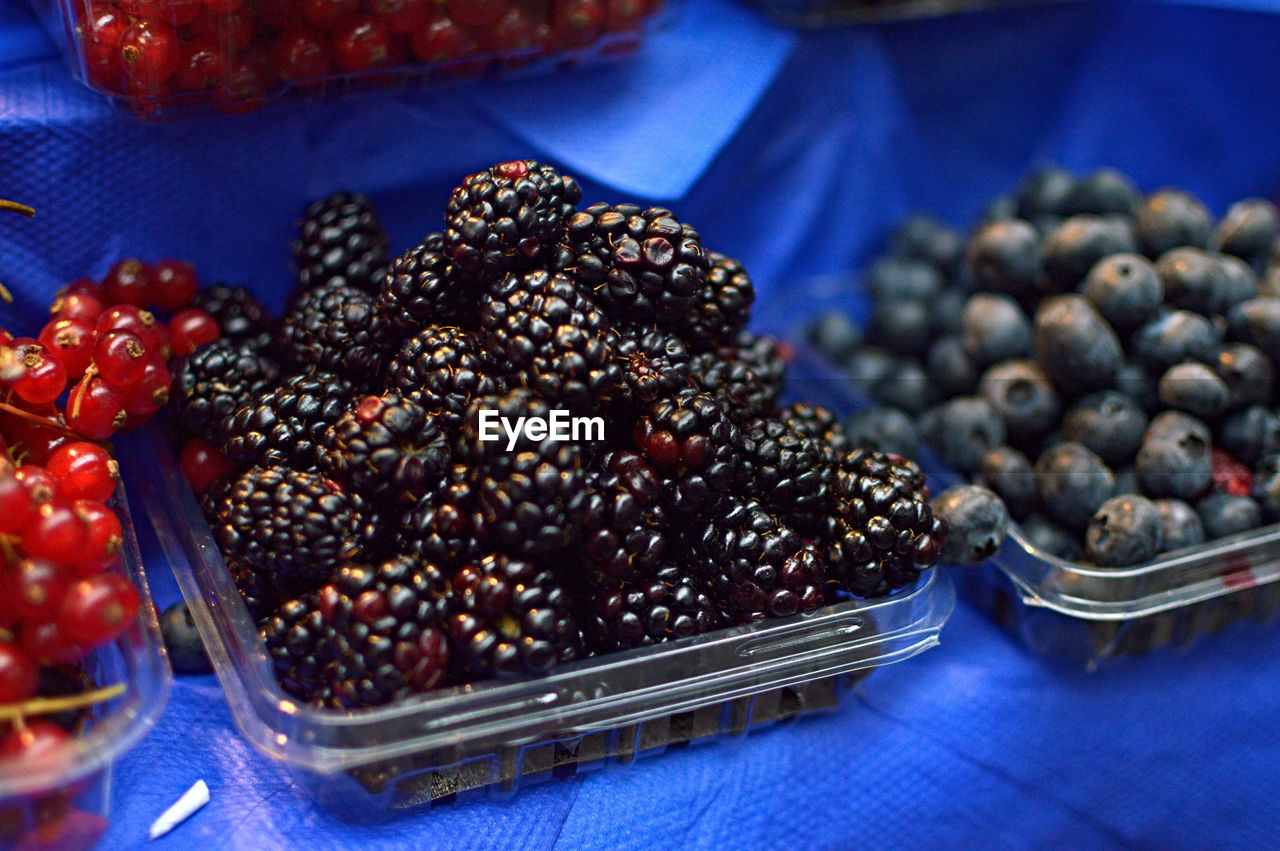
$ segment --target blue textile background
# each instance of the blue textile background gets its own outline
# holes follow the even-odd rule
[[[436,225],[450,185],[476,166],[516,156],[543,156],[583,176],[588,199],[663,199],[702,231],[709,246],[741,257],[786,320],[788,282],[861,264],[879,248],[893,222],[911,209],[929,209],[960,226],[1035,163],[1053,160],[1076,170],[1114,164],[1149,189],[1174,182],[1199,193],[1218,214],[1234,199],[1280,191],[1280,18],[1225,3],[1061,3],[953,18],[797,35],[773,28],[727,0],[691,0],[676,27],[657,36],[633,63],[544,79],[393,94],[156,126],[136,123],[72,83],[24,7],[0,0],[0,195],[35,205],[38,220],[0,219],[0,277],[24,299],[3,322],[31,328],[53,288],[79,274],[98,274],[124,254],[190,257],[207,277],[248,282],[278,305],[287,286],[290,225],[309,199],[346,185],[371,193],[401,248]],[[160,727],[119,765],[116,814],[104,848],[141,845],[150,821],[198,777],[209,782],[214,802],[164,842],[168,847],[777,847],[1262,847],[1273,844],[1279,813],[1280,631],[1241,626],[1207,640],[1189,656],[1163,652],[1092,675],[1063,673],[1030,657],[983,618],[961,606],[934,652],[876,673],[833,713],[642,761],[637,766],[532,788],[507,801],[444,808],[374,827],[351,827],[316,810],[291,787],[286,775],[239,740],[213,678],[181,678]],[[151,546],[150,571],[161,604],[177,599],[172,579]]]

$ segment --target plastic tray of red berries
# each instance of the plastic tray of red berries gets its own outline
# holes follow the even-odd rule
[[[1166,646],[1190,646],[1206,634],[1238,621],[1273,622],[1280,608],[1279,425],[1275,391],[1280,272],[1271,249],[1278,229],[1274,204],[1258,198],[1237,202],[1217,221],[1197,198],[1172,188],[1144,195],[1122,175],[1106,168],[1078,178],[1052,167],[1033,174],[1010,195],[1000,197],[967,237],[924,216],[903,222],[861,283],[842,277],[811,282],[807,296],[821,316],[795,331],[802,369],[836,396],[821,399],[846,415],[849,436],[868,445],[919,445],[919,461],[941,487],[974,480],[1001,495],[1013,519],[1007,541],[989,561],[958,576],[959,588],[1043,656],[1084,667]],[[865,328],[851,318],[854,305],[871,307]]]
[[[311,99],[355,89],[413,86],[491,74],[524,74],[609,59],[633,51],[660,13],[660,0],[357,0],[32,0],[32,4],[59,43],[79,80],[144,116],[205,106],[231,112],[247,111],[288,95]]]

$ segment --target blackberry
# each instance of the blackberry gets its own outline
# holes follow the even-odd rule
[[[505,391],[504,381],[497,374],[492,360],[475,332],[452,326],[429,326],[405,342],[388,367],[387,380],[389,387],[403,397],[420,405],[427,411],[438,416],[451,433],[456,432],[468,407],[478,398],[500,394]]]
[[[439,490],[428,493],[403,514],[396,542],[399,550],[415,553],[434,564],[453,569],[480,558],[486,552],[486,543],[473,510],[472,490],[467,469],[460,464],[451,468],[449,481]]]
[[[365,517],[363,499],[342,489],[320,475],[276,467],[255,467],[237,477],[214,507],[213,535],[225,557],[256,570],[263,585],[289,595],[322,582],[338,563],[359,557],[369,546],[374,532]]]
[[[481,311],[482,336],[494,360],[505,367],[506,374],[515,384],[530,388],[546,399],[563,403],[573,410],[586,411],[606,407],[618,392],[621,370],[614,353],[615,338],[606,315],[576,289],[574,283],[564,274],[536,270],[523,275],[507,275],[484,300]]]
[[[348,285],[335,284],[301,293],[283,319],[281,327],[281,351],[285,369],[295,373],[315,369],[340,375],[362,390],[376,390],[390,338],[387,329],[375,310],[373,298],[369,293]]]
[[[395,340],[403,340],[427,326],[457,324],[473,328],[477,320],[478,297],[475,292],[463,286],[455,279],[451,264],[445,255],[443,234],[434,233],[427,236],[422,243],[394,260],[390,265],[375,302],[375,308]]]
[[[736,336],[733,345],[721,348],[721,357],[738,361],[749,367],[760,379],[760,380],[779,395],[785,382],[787,364],[792,355],[789,344],[769,335],[759,334],[749,330],[741,330]]]
[[[270,575],[265,574],[251,565],[238,562],[232,559],[226,559],[227,567],[236,587],[255,621],[260,620],[268,615],[284,602],[287,596],[279,587],[275,586]]]
[[[690,355],[684,343],[675,335],[654,327],[638,326],[619,332],[613,354],[621,366],[621,397],[632,407],[649,404],[661,396],[668,396],[690,383]]]
[[[330,700],[329,676],[333,650],[332,645],[333,630],[324,623],[319,607],[317,593],[311,592],[299,597],[287,600],[259,624],[259,631],[278,680],[285,691],[308,703],[326,705]]]
[[[672,324],[674,329],[696,349],[705,350],[733,343],[736,336],[746,325],[755,296],[753,283],[740,262],[719,253],[712,252],[707,255],[710,265],[706,281],[699,290],[692,304],[684,310]]]
[[[570,595],[557,582],[551,570],[531,562],[496,553],[464,566],[453,576],[448,630],[452,663],[460,676],[477,678],[502,677],[544,673],[561,662],[576,658],[581,654],[579,630],[572,613]]]
[[[222,339],[242,341],[260,350],[266,350],[271,343],[275,328],[274,321],[265,307],[245,288],[218,284],[197,292],[189,306],[211,315],[218,323]]]
[[[231,339],[220,339],[204,345],[182,360],[174,371],[173,386],[169,402],[183,430],[193,433],[214,442],[218,423],[231,415],[257,392],[274,383],[278,370],[273,362],[250,346]]]
[[[824,602],[825,570],[817,547],[781,521],[758,501],[733,497],[710,520],[693,531],[692,544],[695,554],[695,573],[706,583],[711,599],[739,623],[786,616],[820,607]]]
[[[325,472],[367,498],[391,503],[411,503],[436,486],[448,469],[451,459],[450,439],[434,416],[427,414],[422,407],[392,394],[367,396],[325,430],[323,437],[324,450],[319,465]]]
[[[596,652],[605,653],[670,641],[704,633],[722,627],[724,619],[698,580],[686,571],[676,566],[663,566],[650,577],[619,589],[600,589],[586,600],[582,620],[589,645]]]
[[[290,378],[279,384],[262,390],[250,397],[232,416],[223,419],[215,430],[228,460],[242,467],[283,465],[299,471],[312,472],[320,468],[325,431],[339,420],[353,401],[354,391],[344,380],[323,372],[314,372]]]
[[[591,501],[580,543],[581,560],[588,584],[616,586],[620,583],[638,580],[652,572],[667,553],[672,532],[663,503],[662,480],[651,465],[638,453],[631,451],[614,451],[600,455],[593,478]]]
[[[825,462],[833,464],[853,446],[833,413],[824,407],[804,402],[796,402],[779,411],[779,418],[794,430],[818,441],[823,451]]]
[[[574,214],[567,221],[564,239],[554,264],[568,271],[612,314],[639,322],[677,323],[695,303],[707,281],[710,262],[696,230],[679,222],[669,210],[658,208],[643,209],[635,205],[611,205],[600,203]]]
[[[496,280],[509,271],[532,268],[564,234],[564,225],[581,197],[580,188],[572,177],[559,174],[554,168],[528,160],[503,163],[468,177],[453,192],[448,202],[443,242],[445,254],[464,275],[481,282]]]
[[[353,565],[343,566],[317,595],[323,623],[332,630],[332,662],[329,672],[332,704],[346,708],[376,706],[439,687],[444,683],[449,655],[444,626],[448,579],[434,564],[401,554],[374,567]]]
[[[772,386],[746,363],[735,359],[726,360],[717,353],[701,353],[691,360],[691,382],[694,388],[715,398],[724,410],[737,425],[743,426],[757,419],[769,416],[775,411],[781,387]]]
[[[470,408],[457,440],[456,458],[468,466],[476,513],[486,535],[501,547],[517,555],[545,555],[573,543],[584,522],[589,499],[585,450],[571,441],[532,440],[524,430],[512,451],[508,451],[506,438],[483,441],[479,413],[494,410],[501,419],[514,424],[522,416],[526,423],[538,419],[551,423],[551,405],[526,389],[516,389],[500,397],[481,398]]]
[[[742,440],[740,432],[714,397],[691,388],[685,388],[650,405],[638,420],[633,431],[634,446],[664,475],[664,489],[669,507],[680,516],[696,515],[713,508],[740,479]]]
[[[312,204],[308,208],[298,237],[292,245],[293,256],[298,268],[299,285],[303,291],[331,284],[342,284],[373,293],[377,291],[388,265],[388,236],[377,218],[367,197],[360,193],[340,192]]]
[[[749,482],[749,493],[758,494],[763,501],[776,511],[783,512],[803,531],[817,530],[829,508],[829,484],[831,469],[826,460],[820,441],[806,435],[782,420],[763,419],[752,422],[742,433],[743,445],[744,481]]]

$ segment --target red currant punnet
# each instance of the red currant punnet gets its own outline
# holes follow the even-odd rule
[[[281,33],[271,45],[272,64],[278,78],[283,81],[305,81],[326,75],[331,72],[332,62],[330,49],[325,35],[320,31],[302,27],[295,27]]]
[[[140,603],[138,592],[131,582],[119,574],[107,572],[79,580],[65,594],[57,623],[62,633],[70,640],[86,647],[93,647],[112,640],[121,634],[129,627],[137,613]]]
[[[245,10],[224,14],[213,12],[206,7],[190,28],[193,39],[216,44],[221,44],[234,63],[235,58],[249,47],[253,41],[255,33],[254,18]]]
[[[94,364],[102,378],[117,388],[129,386],[141,378],[148,358],[148,349],[141,337],[131,331],[120,329],[114,329],[98,335],[94,349]]]
[[[155,280],[155,286],[153,292],[153,303],[164,310],[176,312],[186,307],[198,292],[198,280],[194,266],[187,261],[173,260],[164,260],[153,264],[152,269]]]
[[[161,0],[160,4],[161,8],[160,15],[163,20],[179,28],[188,25],[193,22],[200,13],[202,5],[201,0]]]
[[[127,304],[142,308],[148,308],[153,302],[157,282],[153,270],[146,264],[135,258],[118,261],[108,272],[100,285],[101,298],[108,304]]]
[[[394,49],[391,35],[384,23],[370,16],[365,15],[348,18],[333,29],[333,49],[335,63],[340,70],[353,73],[387,66],[393,63]]]
[[[184,44],[176,78],[179,89],[186,92],[195,92],[215,89],[223,83],[226,77],[226,64],[221,48],[217,43],[201,39],[193,39]]]
[[[45,325],[40,333],[39,340],[49,353],[61,361],[69,380],[80,379],[93,357],[94,329],[91,323],[81,319],[55,318]]]
[[[18,703],[25,701],[34,696],[39,682],[37,666],[27,653],[13,643],[0,641],[0,705]]]
[[[68,425],[77,432],[93,440],[104,440],[124,426],[129,418],[124,406],[124,395],[99,376],[86,376],[72,388],[66,407]]]
[[[453,19],[467,27],[478,28],[488,26],[499,19],[508,6],[505,0],[446,0],[445,5],[449,14]]]
[[[119,44],[122,35],[129,25],[128,18],[113,6],[102,4],[91,5],[85,17],[78,22],[76,28],[83,51],[90,82],[111,90],[119,89],[123,71],[120,62]]]
[[[57,479],[65,499],[76,500],[84,499],[105,502],[114,494],[119,478],[119,466],[106,450],[97,444],[80,441],[63,446],[53,454],[46,466],[49,473]]]
[[[518,6],[510,6],[496,22],[485,30],[481,38],[481,42],[485,49],[491,52],[503,54],[527,50],[535,45],[536,28],[528,13]]]
[[[180,59],[180,48],[177,34],[171,26],[151,20],[140,19],[132,24],[121,36],[119,43],[119,52],[127,82],[144,87],[153,87],[168,81],[176,73]]]
[[[218,339],[221,335],[221,331],[216,320],[209,314],[193,308],[188,308],[177,313],[169,323],[172,350],[174,355],[180,357],[191,354],[200,346]]]
[[[241,7],[243,0],[202,0],[205,7],[215,14],[225,15],[234,12]]]

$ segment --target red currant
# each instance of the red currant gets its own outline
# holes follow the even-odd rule
[[[261,23],[276,30],[285,30],[297,25],[300,15],[296,7],[296,0],[273,0],[273,2],[256,4],[255,11]]]
[[[129,627],[137,613],[140,603],[137,590],[126,578],[115,573],[107,572],[79,580],[68,591],[63,600],[58,620],[59,627],[68,639],[83,646],[92,647],[113,640]]]
[[[153,303],[164,310],[175,312],[187,306],[198,292],[198,281],[195,268],[190,262],[178,260],[164,260],[152,265],[156,283],[153,293]]]
[[[34,521],[34,512],[45,505],[61,501],[64,497],[59,483],[46,468],[29,462],[14,470],[13,476],[20,483],[26,494],[27,501],[32,506],[32,513],[28,518],[28,522]]]
[[[117,388],[128,386],[140,379],[147,363],[148,350],[142,339],[132,331],[121,329],[114,329],[98,335],[94,346],[94,363],[103,379]]]
[[[195,494],[202,494],[215,482],[231,473],[233,468],[222,453],[215,447],[200,438],[191,438],[183,447],[179,461],[180,468],[188,484]]]
[[[445,4],[450,16],[465,26],[475,28],[485,27],[497,21],[507,9],[506,0],[446,0]]]
[[[180,49],[177,34],[171,26],[148,20],[138,20],[125,30],[119,41],[119,51],[127,81],[145,86],[154,86],[169,80],[176,73],[180,59]]]
[[[245,10],[224,14],[215,13],[206,7],[191,27],[192,38],[214,44],[221,44],[233,61],[253,42],[255,30],[254,18]]]
[[[331,29],[343,19],[356,13],[359,8],[359,0],[299,0],[299,10],[305,22],[310,25],[322,29]]]
[[[38,622],[30,620],[22,622],[18,634],[19,644],[32,657],[40,662],[66,664],[74,663],[85,655],[85,650],[74,643],[63,633],[57,621]]]
[[[282,81],[305,81],[327,75],[331,69],[331,57],[327,42],[323,34],[315,30],[299,27],[282,32],[271,45],[272,62],[277,76]]]
[[[71,739],[71,735],[54,722],[38,718],[27,720],[23,726],[17,727],[0,739],[0,761],[8,762],[27,771],[46,769],[67,757],[64,747]]]
[[[168,327],[157,321],[154,315],[150,312],[131,305],[117,305],[107,309],[99,318],[96,327],[96,332],[100,336],[106,332],[117,329],[128,330],[140,337],[148,350],[165,356],[169,343]]]
[[[209,314],[193,308],[189,308],[176,313],[169,325],[172,351],[175,356],[185,356],[192,353],[201,346],[217,339],[221,336],[221,331],[216,320]]]
[[[0,642],[0,705],[18,703],[25,701],[34,696],[38,685],[38,668],[28,654],[14,644],[7,642]]]
[[[28,420],[15,417],[9,417],[4,420],[3,427],[11,449],[22,457],[25,465],[45,465],[53,452],[66,443],[73,442],[74,438],[57,429]],[[34,412],[59,424],[64,424],[61,414],[54,406],[47,406],[43,409]]]
[[[92,359],[95,332],[92,324],[84,320],[76,319],[53,319],[41,330],[39,339],[41,343],[50,354],[61,362],[69,379],[75,380],[81,377]]]
[[[73,510],[87,524],[87,538],[85,550],[75,563],[76,572],[81,577],[101,573],[117,561],[123,549],[123,530],[118,515],[100,501],[89,499],[80,499],[73,504]]]
[[[161,16],[162,12],[161,0],[116,0],[116,2],[125,13],[134,18],[156,18]]]
[[[77,32],[86,62],[90,82],[111,90],[117,90],[120,85],[122,72],[119,47],[121,37],[129,25],[127,18],[114,6],[101,4],[89,7],[87,16],[77,25]]]
[[[643,0],[605,0],[605,28],[610,32],[638,30],[646,15],[646,6]]]
[[[112,496],[119,480],[119,466],[106,450],[97,444],[81,441],[62,446],[53,454],[46,466],[48,472],[57,479],[64,497],[71,500],[96,500],[104,502]]]
[[[49,561],[35,558],[27,558],[18,563],[9,575],[7,592],[12,606],[20,619],[44,622],[55,618],[71,580],[64,570]]]
[[[106,308],[95,294],[76,292],[69,292],[58,297],[53,303],[51,310],[52,317],[56,319],[76,319],[92,325],[96,323]]]
[[[505,54],[520,51],[527,50],[534,45],[535,31],[534,25],[528,14],[519,6],[510,6],[494,24],[486,29],[482,36],[482,45],[490,52]]]
[[[226,65],[222,51],[216,42],[199,39],[193,39],[183,45],[179,67],[176,78],[179,89],[185,92],[203,91],[216,88],[224,82],[226,73]]]
[[[393,49],[391,36],[385,24],[369,16],[355,16],[338,25],[334,31],[334,58],[338,69],[348,72],[358,72],[386,66],[392,62]]]
[[[128,304],[143,308],[148,308],[152,304],[156,283],[155,275],[150,266],[135,258],[131,258],[115,263],[107,273],[100,286],[101,297],[109,304]]]
[[[202,0],[205,7],[215,14],[224,15],[234,12],[242,6],[242,0]]]
[[[104,440],[123,427],[129,418],[124,406],[124,398],[122,393],[98,376],[86,376],[72,388],[67,403],[67,419],[69,427],[92,440]]]
[[[28,338],[18,338],[9,342],[8,346],[15,351],[24,372],[10,384],[11,389],[24,401],[38,405],[50,403],[57,399],[66,387],[67,379],[67,370],[59,359],[50,354],[39,341]]]
[[[100,296],[98,286],[91,278],[84,277],[73,280],[58,291],[59,296],[78,294],[93,296],[96,298]]]
[[[429,0],[372,0],[372,11],[383,20],[393,35],[408,35],[428,26],[433,16],[433,3]]]
[[[175,27],[181,27],[191,24],[196,18],[201,10],[201,0],[161,0],[161,17]]]
[[[32,525],[22,533],[22,545],[27,555],[34,559],[41,559],[60,564],[73,564],[84,550],[88,539],[87,523],[74,512],[71,506],[64,502],[56,502],[40,506]]]
[[[12,469],[0,470],[0,534],[17,534],[23,531],[34,517],[38,504],[32,499],[32,495],[21,479],[15,475]],[[48,500],[54,498],[50,493]]]
[[[467,54],[471,45],[469,35],[465,29],[449,17],[442,15],[433,20],[429,26],[414,33],[411,38],[411,47],[415,56],[422,61],[437,63],[456,59]]]
[[[148,360],[142,376],[138,381],[124,389],[124,405],[129,418],[129,427],[140,425],[167,403],[170,391],[171,377],[165,361],[153,355]]]
[[[566,47],[581,47],[590,44],[596,40],[603,30],[605,21],[605,10],[601,0],[554,0],[551,11],[551,19],[557,42]]]

